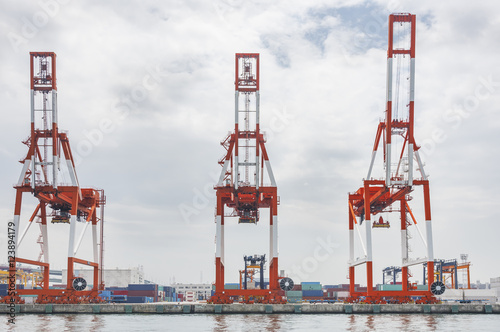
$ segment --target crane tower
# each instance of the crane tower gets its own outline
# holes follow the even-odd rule
[[[435,302],[431,288],[434,278],[434,261],[430,202],[429,181],[419,154],[419,146],[415,143],[414,130],[415,50],[416,15],[403,13],[389,15],[389,28],[387,62],[387,85],[385,119],[379,123],[377,131],[368,173],[362,187],[355,192],[349,194],[348,202],[349,210],[349,244],[350,248],[349,271],[351,301],[356,302],[363,298],[365,302],[382,303],[390,298],[390,302],[408,302],[411,296],[419,296],[422,302]],[[402,291],[374,291],[373,286],[373,276],[372,227],[379,226],[371,220],[376,214],[398,212],[400,220],[402,285]],[[423,196],[426,237],[422,233],[417,224],[417,220],[409,204],[412,198],[410,194],[417,187],[423,188]],[[409,266],[427,263],[428,290],[415,290],[409,282]],[[423,258],[413,259],[409,257],[409,227],[413,227],[418,231],[426,251]],[[365,264],[366,270],[367,292],[355,291],[355,267]],[[373,179],[372,172],[380,144],[383,144],[383,162],[385,176],[380,179]],[[355,259],[355,231],[359,236],[359,243],[363,251],[362,256]],[[361,234],[360,227],[365,227],[365,239]],[[420,176],[414,172],[415,163],[419,172]]]
[[[98,290],[103,288],[100,265],[102,259],[102,227],[105,198],[103,190],[80,187],[67,134],[59,130],[58,121],[56,72],[56,54],[52,52],[30,52],[31,126],[30,137],[24,142],[28,147],[28,153],[22,161],[23,167],[17,183],[14,187],[16,192],[14,219],[9,225],[9,242],[14,248],[9,253],[9,264],[10,278],[15,280],[18,263],[38,266],[43,272],[43,278],[36,289],[19,289],[17,284],[12,301],[22,303],[21,295],[37,295],[37,303],[68,303],[99,302]],[[49,289],[49,223],[54,224],[50,227],[69,227],[68,244],[66,289]],[[38,224],[41,232],[37,241],[42,247],[37,259],[22,258],[18,256],[24,238],[34,223]],[[21,214],[24,192],[33,195],[38,201],[35,210],[26,222],[21,233]],[[76,257],[88,226],[91,226],[92,239],[93,261]],[[74,263],[92,267],[94,271],[91,290],[85,290],[88,282],[74,276]],[[76,239],[77,223],[84,223],[81,235]],[[69,178],[70,183],[63,183],[64,178]],[[11,301],[11,297],[5,297],[3,301]],[[99,243],[98,232],[101,236],[101,243]]]
[[[279,200],[276,183],[266,149],[264,136],[260,129],[260,93],[259,54],[253,53],[237,53],[235,57],[235,123],[234,132],[229,134],[220,144],[226,149],[225,155],[218,161],[223,167],[216,187],[216,256],[215,260],[216,272],[215,294],[210,301],[214,303],[231,303],[231,297],[242,297],[247,301],[251,298],[257,301],[268,303],[275,303],[283,301],[278,294],[279,289],[278,264],[278,209]],[[224,242],[224,224],[227,217],[238,217],[238,223],[256,223],[260,220],[260,208],[270,208],[270,244],[269,267],[269,289],[235,290],[224,290],[225,269],[224,258],[225,253]],[[233,211],[225,213],[226,206]]]

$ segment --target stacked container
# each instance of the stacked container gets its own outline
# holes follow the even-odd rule
[[[99,295],[98,296],[103,300],[109,302],[112,300],[112,296],[113,292],[108,290],[102,290],[104,291],[99,291]]]
[[[323,293],[322,286],[320,282],[303,282],[301,283],[302,289],[302,298],[305,300],[322,300],[323,298]]]
[[[158,284],[128,284],[128,290],[127,303],[141,303],[158,302]],[[141,301],[140,297],[145,302],[139,302]]]
[[[163,286],[164,300],[165,301],[171,302],[175,302],[176,300],[175,288],[170,286]]]
[[[8,290],[9,284],[7,283],[3,284],[0,284],[0,298],[2,298],[8,295]]]
[[[302,300],[302,291],[300,290],[292,290],[290,291],[286,291],[287,301],[290,303],[294,303],[301,302]]]

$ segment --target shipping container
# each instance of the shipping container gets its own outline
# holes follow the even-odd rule
[[[321,290],[304,290],[302,291],[302,295],[305,299],[305,297],[323,297],[323,291]]]
[[[129,290],[127,295],[130,296],[144,296],[153,297],[158,296],[158,293],[156,291],[152,290]]]
[[[335,289],[340,288],[339,285],[323,285],[323,288],[326,289]]]
[[[105,290],[116,291],[126,291],[129,289],[126,287],[105,287]]]
[[[339,288],[342,288],[348,290],[350,288],[350,284],[341,284],[340,283]],[[354,287],[360,287],[360,284],[354,284]]]
[[[105,291],[100,291],[98,295],[100,298],[106,301],[110,301],[112,296],[112,291],[108,291],[104,290]]]
[[[140,296],[141,297],[133,296],[128,296],[127,299],[127,303],[146,303],[146,297]]]
[[[128,295],[128,290],[116,290],[112,291],[113,293],[113,295]]]
[[[302,291],[315,291],[322,290],[322,285],[318,283],[319,284],[302,284]]]
[[[291,297],[302,297],[302,291],[295,291],[291,290],[293,291],[288,291],[286,292],[286,296],[290,298]]]
[[[381,291],[401,291],[402,289],[402,285],[398,284],[384,284],[382,285],[378,285],[381,287],[379,287]],[[366,291],[366,287],[361,288],[360,286],[360,288],[355,290],[360,291]]]
[[[158,292],[158,285],[156,284],[129,284],[128,286],[128,290],[153,290],[156,292]]]
[[[111,295],[111,300],[114,301],[126,301],[127,297],[126,295]]]

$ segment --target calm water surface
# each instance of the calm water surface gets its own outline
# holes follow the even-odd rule
[[[470,315],[466,314],[458,315],[389,314],[373,315],[353,315],[333,314],[329,315],[303,314],[272,314],[262,315],[258,314],[246,315],[204,315],[200,314],[180,315],[153,315],[149,314],[117,315],[78,315],[64,314],[42,315],[21,315],[17,314],[15,325],[8,324],[6,316],[0,326],[0,330],[7,331],[114,331],[242,331],[360,331],[416,331],[420,332],[429,331],[500,331],[500,315]]]

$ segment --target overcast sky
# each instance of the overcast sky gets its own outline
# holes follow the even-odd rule
[[[240,52],[261,53],[261,123],[268,136],[267,148],[280,193],[279,220],[279,267],[297,281],[320,281],[324,284],[347,283],[348,237],[347,193],[357,190],[367,172],[377,125],[385,111],[385,84],[388,14],[395,12],[409,12],[417,15],[415,134],[430,180],[436,258],[459,259],[464,252],[470,256],[472,281],[500,277],[498,208],[500,203],[499,183],[500,95],[500,4],[496,1],[278,1],[221,0],[217,1],[93,1],[43,0],[39,2],[0,0],[0,92],[2,109],[0,157],[0,216],[6,230],[6,222],[13,218],[15,191],[12,186],[18,179],[27,147],[20,142],[29,136],[29,51],[50,51],[57,52],[59,127],[68,131],[81,186],[104,188],[107,198],[105,214],[105,268],[143,266],[146,278],[160,283],[214,281],[215,193],[213,188],[221,168],[217,163],[225,150],[218,144],[234,127],[234,54]],[[226,225],[226,282],[238,282],[238,270],[243,268],[243,255],[269,253],[268,219],[264,217],[258,225],[238,225],[235,218]],[[394,226],[390,229],[374,230],[374,282],[382,282],[382,268],[401,264],[398,223],[396,215],[388,217]],[[65,268],[68,225],[50,224],[49,231],[52,268]],[[33,227],[19,252],[23,258],[38,258],[38,227]],[[412,206],[422,224],[421,189],[414,191]],[[21,229],[33,211],[35,200],[26,195]],[[412,257],[424,257],[417,233],[413,228]],[[0,261],[6,263],[6,235],[2,229]],[[422,281],[421,267],[411,268],[415,280]],[[382,163],[378,160],[374,176],[383,176]],[[80,256],[90,258],[86,244]]]

